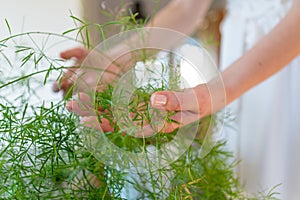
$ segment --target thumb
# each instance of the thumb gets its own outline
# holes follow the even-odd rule
[[[80,47],[75,48],[71,49],[61,52],[60,57],[61,55],[61,58],[65,59],[76,58],[78,60],[82,60],[88,55],[89,51],[87,49]]]
[[[153,108],[155,108],[170,111],[198,111],[198,100],[196,94],[192,91],[194,90],[189,90],[189,92],[182,92],[162,91],[153,93],[151,97],[151,104]]]

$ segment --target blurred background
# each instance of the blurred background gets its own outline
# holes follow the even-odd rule
[[[74,15],[80,19],[84,19],[92,23],[97,23],[102,24],[108,21],[114,20],[122,15],[128,15],[130,12],[135,13],[139,13],[137,17],[144,19],[153,16],[156,12],[167,4],[171,0],[66,0],[62,1],[56,0],[50,1],[28,0],[24,1],[12,0],[0,0],[1,5],[0,10],[0,38],[4,38],[9,35],[9,32],[5,20],[6,19],[9,24],[13,34],[18,33],[32,31],[51,32],[60,34],[67,30],[74,28],[76,25],[70,15]],[[201,39],[207,48],[211,50],[212,55],[215,59],[217,61],[220,37],[219,26],[223,18],[225,10],[224,8],[225,0],[215,0],[215,1],[204,22],[195,35],[195,37]],[[90,28],[91,40],[92,44],[98,44],[101,39],[99,31],[94,28]],[[115,33],[119,29],[118,28],[106,30],[107,37]]]
[[[68,30],[78,27],[78,21],[72,19],[72,15],[90,23],[102,24],[109,21],[113,21],[119,19],[123,16],[132,13],[138,13],[137,18],[146,19],[154,15],[171,0],[63,0],[65,1],[57,0],[48,1],[34,0],[0,0],[1,5],[0,10],[0,40],[7,37],[11,34],[23,33],[32,31],[43,32],[48,32],[60,34]],[[225,4],[226,0],[215,0],[204,21],[192,37],[200,40],[202,44],[209,52],[218,67],[221,35],[219,30],[223,19],[226,13]],[[50,48],[46,48],[51,57],[58,58],[60,52],[69,48],[76,47],[80,43],[62,41],[57,37],[58,42]],[[101,40],[101,36],[95,27],[90,27],[89,31],[91,44],[96,46]],[[51,93],[51,83],[40,91],[43,96],[54,98],[61,99],[61,94],[57,94]],[[115,25],[104,30],[106,38],[118,32],[121,28]],[[29,37],[16,38],[18,44],[28,43]],[[70,32],[67,36],[75,38],[77,32]],[[0,71],[3,64],[0,58]],[[42,43],[46,41],[42,39],[37,41]],[[246,174],[249,178],[253,174]],[[57,73],[52,76],[57,78]],[[55,37],[52,38],[55,44]],[[260,175],[253,175],[254,178]],[[252,151],[252,147],[248,150]],[[273,155],[276,156],[275,152]]]
[[[50,38],[46,35],[33,34],[29,35],[23,35],[12,40],[11,45],[35,46],[35,48],[40,48],[41,53],[47,54],[51,58],[58,59],[61,51],[82,45],[80,43],[60,37],[65,31],[73,29],[81,25],[79,21],[71,17],[72,16],[91,24],[103,24],[107,22],[116,21],[122,18],[123,16],[137,13],[136,19],[149,19],[168,3],[171,0],[67,0],[63,1],[55,0],[51,1],[29,0],[23,1],[13,0],[9,1],[5,0],[0,0],[1,5],[0,10],[0,40],[15,34],[30,32],[47,32],[59,35],[52,35]],[[195,33],[193,37],[200,40],[202,45],[208,50],[215,63],[218,64],[218,58],[221,36],[219,31],[219,27],[225,12],[224,5],[226,0],[215,0],[202,25]],[[57,100],[61,99],[61,94],[50,93],[52,84],[59,75],[58,73],[52,71],[50,79],[46,85],[42,88],[37,86],[36,90],[39,96],[48,100]],[[89,26],[90,44],[96,46],[101,40],[101,35],[95,26]],[[5,54],[15,67],[22,65],[21,58],[16,57],[15,52],[12,48],[6,48]],[[111,25],[104,29],[106,38],[121,31],[121,27],[117,25]],[[15,93],[11,91],[7,91],[5,95],[10,99],[16,98]],[[77,38],[77,31],[67,33],[68,38]],[[18,72],[12,69],[8,74],[16,74],[13,76],[18,76],[24,72]],[[64,62],[64,66],[70,66],[73,60]],[[0,64],[5,66],[7,63],[5,59],[0,60]],[[30,73],[26,70],[33,66],[29,66],[24,69],[26,73]],[[6,52],[10,49],[11,52]]]
[[[69,17],[71,12],[75,15],[81,16],[82,11],[82,7],[80,1],[68,0],[61,1],[57,0],[50,1],[28,0],[22,1],[14,0],[8,1],[4,0],[0,0],[1,5],[0,10],[0,33],[1,39],[9,34],[6,27],[5,20],[6,18],[9,23],[12,31],[12,33],[17,33],[31,31],[44,31],[61,33],[66,30],[75,26],[71,18]]]

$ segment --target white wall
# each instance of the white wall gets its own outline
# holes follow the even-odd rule
[[[82,15],[81,6],[81,0],[53,0],[49,1],[43,0],[0,0],[0,41],[9,36],[9,33],[5,21],[6,18],[9,23],[13,34],[28,32],[32,31],[56,33],[60,34],[67,30],[76,27],[70,15],[70,10],[76,17],[77,15],[80,19]],[[30,37],[26,36],[18,37],[7,43],[13,47],[17,45],[27,45],[33,47],[36,41],[38,47],[41,47],[41,51],[42,51],[52,58],[58,58],[61,51],[80,45],[71,40],[69,41],[63,41],[63,37],[50,37],[47,41],[47,45],[45,45],[45,35],[37,35],[33,34]],[[1,78],[8,82],[7,77],[12,74],[18,77],[20,73],[19,68],[22,58],[16,56],[12,48],[3,48],[0,50],[8,56],[14,68],[10,69],[2,56],[0,60],[1,71],[8,72]],[[58,76],[58,74],[52,73],[50,82],[44,86],[37,89],[37,91],[42,98],[46,100],[49,99],[61,99],[61,94],[55,94],[51,92],[51,87],[53,82]],[[16,93],[14,90],[6,90],[0,89],[0,95],[8,96],[9,99],[13,99]],[[27,72],[32,66],[29,62],[29,66],[23,67],[22,69]],[[74,37],[75,33],[69,36]],[[30,86],[34,89],[34,84]],[[29,38],[32,36],[33,41]]]
[[[28,31],[42,31],[55,32],[60,33],[74,26],[72,19],[69,16],[71,10],[76,16],[81,16],[81,9],[80,0],[53,0],[49,1],[43,0],[0,0],[0,37],[2,38],[7,35],[7,31],[5,25],[4,19],[6,18],[9,22],[14,33]]]

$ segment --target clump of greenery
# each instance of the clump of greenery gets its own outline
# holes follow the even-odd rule
[[[213,114],[199,121],[184,127],[184,132],[188,131],[192,131],[191,127],[198,126],[197,135],[193,143],[178,160],[165,167],[154,170],[150,169],[144,173],[138,173],[129,184],[140,194],[134,198],[143,199],[272,199],[273,193],[271,192],[267,195],[263,195],[249,198],[243,191],[238,179],[235,175],[234,168],[238,163],[232,161],[232,154],[224,149],[226,141],[218,141],[206,156],[200,157],[200,150],[206,134],[211,131],[209,127],[217,123],[217,119]],[[177,133],[177,130],[167,134],[159,132],[153,136],[145,138],[137,138],[130,135],[125,135],[114,122],[111,111],[112,93],[113,87],[109,85],[108,89],[98,94],[96,101],[100,103],[104,110],[108,111],[109,114],[99,114],[103,117],[109,120],[114,127],[114,132],[105,133],[109,140],[119,147],[127,150],[136,152],[147,151],[147,147],[154,146],[158,149],[165,143],[170,142]],[[142,88],[138,88],[133,95],[133,100],[129,102],[129,108],[136,108],[130,111],[136,114],[132,118],[133,121],[148,121],[150,96],[154,92],[168,89],[163,83],[161,88],[154,88],[150,83]],[[124,182],[128,181],[128,173],[124,173]],[[167,119],[175,113],[170,113],[166,117],[166,121]],[[142,116],[141,118],[135,116]]]
[[[89,173],[93,173],[99,181],[104,181],[104,171],[99,162],[88,152],[83,147],[80,137],[76,132],[76,117],[66,112],[63,108],[63,104],[59,103],[48,107],[44,106],[40,107],[31,107],[34,111],[33,115],[29,116],[24,115],[20,116],[19,108],[1,104],[1,127],[1,151],[0,155],[1,161],[0,173],[1,180],[0,195],[2,198],[15,199],[46,199],[55,198],[59,199],[88,198],[103,196],[107,196],[107,189],[105,184],[101,185],[93,186],[89,177]],[[22,111],[26,113],[26,106]]]
[[[138,191],[138,199],[248,199],[243,192],[233,169],[236,163],[230,163],[232,154],[223,150],[225,142],[218,142],[205,157],[199,157],[199,150],[209,126],[217,122],[213,115],[197,122],[198,132],[193,144],[179,159],[167,166],[156,170],[138,174],[134,177],[129,178],[131,174],[105,165],[84,145],[84,141],[78,127],[78,117],[64,109],[65,100],[54,100],[46,103],[38,94],[38,87],[43,89],[65,70],[64,62],[60,59],[53,58],[46,53],[50,40],[55,37],[63,38],[60,42],[66,40],[79,41],[66,35],[71,32],[78,31],[77,37],[82,36],[84,47],[92,48],[89,39],[88,27],[92,25],[72,15],[73,20],[83,25],[67,31],[61,35],[50,33],[23,33],[0,40],[0,46],[1,62],[5,63],[5,68],[1,67],[0,95],[0,199],[124,199],[124,188],[129,186]],[[149,146],[160,148],[162,144],[167,143],[177,134],[177,130],[169,134],[160,133],[148,138],[136,138],[124,133],[114,120],[112,98],[114,87],[109,85],[106,90],[96,94],[96,108],[99,104],[106,112],[99,114],[99,120],[103,117],[109,120],[114,128],[114,132],[102,133],[112,142],[119,147],[128,151],[137,152],[146,151]],[[156,87],[150,84],[136,89],[128,106],[134,117],[130,118],[140,126],[151,122],[151,116],[149,102],[151,94],[156,91],[169,89],[170,85],[166,83]],[[101,35],[105,26],[120,24],[134,29],[134,24],[140,26],[134,18],[135,14],[131,15],[107,24],[101,25],[96,24]],[[25,37],[30,40],[30,44],[19,44],[14,38]],[[44,46],[40,47],[34,39],[36,35],[43,36]],[[6,52],[12,49],[17,62],[12,61]],[[168,113],[165,120],[169,119],[175,113]],[[256,198],[271,198],[272,194]],[[187,130],[197,124],[192,124],[184,128]],[[15,74],[6,72],[19,71]],[[10,31],[9,23],[6,28]]]

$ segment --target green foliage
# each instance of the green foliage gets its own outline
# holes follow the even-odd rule
[[[98,26],[100,35],[105,39],[103,27],[122,24],[123,30],[139,27],[144,24],[135,20],[136,14],[132,13],[130,15],[105,24],[91,24],[72,15],[71,17],[79,26],[61,34],[33,32],[13,35],[0,41],[1,62],[5,63],[5,68],[0,69],[1,74],[5,74],[0,79],[0,199],[122,199],[122,189],[128,185],[138,191],[141,199],[247,199],[233,171],[235,163],[231,163],[231,154],[223,149],[225,142],[218,142],[210,152],[203,159],[198,154],[209,125],[213,125],[218,122],[212,115],[200,121],[197,136],[192,146],[176,161],[169,166],[153,171],[137,174],[135,178],[129,179],[130,174],[106,166],[93,155],[84,145],[82,136],[78,130],[78,117],[66,111],[64,107],[65,101],[58,101],[44,102],[40,98],[38,103],[32,103],[33,96],[38,96],[34,87],[39,88],[52,83],[54,75],[61,75],[66,67],[60,59],[56,59],[46,54],[49,40],[54,37],[75,41],[81,36],[83,46],[92,48],[89,37],[88,26]],[[119,147],[128,151],[136,152],[147,151],[147,147],[152,146],[159,149],[161,145],[170,142],[177,133],[177,130],[169,134],[158,133],[152,137],[144,138],[135,138],[125,133],[114,121],[112,97],[114,87],[109,85],[107,89],[96,94],[96,111],[100,105],[104,112],[98,117],[108,119],[114,128],[113,132],[104,133],[109,140]],[[128,106],[133,120],[140,126],[151,123],[151,117],[149,103],[151,94],[156,91],[170,89],[166,83],[157,88],[150,84],[136,89]],[[13,62],[5,52],[14,49],[18,62]],[[30,40],[31,44],[19,44],[14,40],[20,37],[25,37]],[[33,38],[38,35],[44,38],[44,46],[40,47]],[[7,91],[19,91],[12,99]],[[77,31],[75,40],[66,35]],[[19,74],[13,75],[4,71],[17,70]],[[272,191],[269,196],[259,195],[258,199],[272,197]],[[165,120],[169,120],[174,113],[168,113]],[[12,32],[9,23],[5,20],[9,32]],[[196,124],[192,124],[186,127],[187,131]],[[178,82],[176,78],[171,81]]]
[[[0,175],[2,180],[0,194],[1,197],[12,199],[47,199],[54,198],[59,199],[88,198],[104,194],[107,186],[103,184],[96,189],[92,184],[88,174],[92,174],[97,177],[100,182],[104,177],[104,171],[99,162],[88,152],[83,147],[80,137],[76,132],[76,117],[66,112],[63,108],[63,104],[59,103],[48,107],[44,106],[40,107],[31,107],[34,111],[33,115],[29,116],[21,115],[17,108],[1,104],[1,117],[0,121],[1,141],[1,162]],[[22,109],[25,114],[26,107]]]

